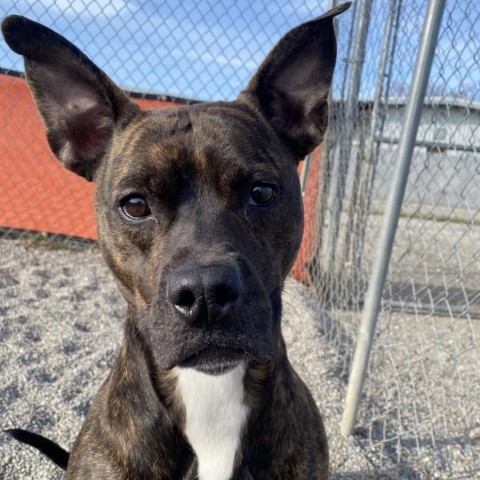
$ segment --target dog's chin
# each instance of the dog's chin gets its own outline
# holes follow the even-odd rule
[[[149,339],[154,367],[159,371],[168,371],[177,367],[184,368],[193,368],[200,371],[211,372],[221,372],[235,367],[239,362],[247,360],[258,361],[266,361],[272,358],[276,344],[273,334],[265,328],[254,334],[248,335],[244,333],[218,330],[186,331],[180,331],[177,335],[169,337],[167,342],[158,335],[159,331],[154,329]],[[160,344],[164,348],[159,348]]]
[[[249,357],[246,353],[239,350],[212,345],[210,345],[191,355],[178,364],[178,367],[183,368],[191,368],[206,374],[213,375],[220,375],[234,369],[240,362],[244,361]]]

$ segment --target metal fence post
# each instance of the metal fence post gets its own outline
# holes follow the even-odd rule
[[[402,203],[405,191],[408,174],[416,136],[423,107],[423,102],[427,86],[445,4],[445,0],[430,0],[426,16],[414,74],[405,113],[405,121],[399,145],[397,168],[393,180],[392,188],[387,203],[376,258],[373,266],[362,316],[358,339],[349,380],[342,421],[341,430],[343,435],[350,435],[353,431],[366,372],[382,295]]]
[[[350,160],[352,137],[357,126],[358,98],[359,94],[369,28],[372,0],[362,0],[360,4],[357,22],[357,29],[355,41],[355,45],[352,63],[348,93],[346,104],[346,130],[345,137],[347,144],[340,145],[340,152],[333,178],[335,183],[334,188],[330,188],[333,192],[333,202],[326,242],[326,258],[324,262],[324,267],[327,274],[333,273],[335,262],[335,257],[343,202],[346,186],[346,180]]]
[[[376,164],[378,160],[378,150],[379,146],[376,139],[379,121],[381,116],[385,114],[381,105],[388,58],[392,45],[392,36],[394,25],[398,20],[398,9],[401,4],[402,0],[390,0],[389,13],[387,23],[385,29],[385,36],[379,68],[377,84],[374,97],[371,117],[370,132],[366,140],[365,150],[359,162],[364,163],[362,177],[360,183],[357,205],[354,206],[358,213],[356,217],[353,225],[351,234],[352,238],[351,245],[346,245],[352,252],[353,274],[361,272],[365,237],[368,223],[367,219],[370,209],[376,170]]]

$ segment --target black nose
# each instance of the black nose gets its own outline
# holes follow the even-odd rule
[[[224,318],[238,300],[242,289],[242,283],[239,272],[234,267],[222,265],[211,265],[207,266],[196,266],[177,269],[169,273],[167,281],[167,296],[182,319],[193,325],[209,325]]]

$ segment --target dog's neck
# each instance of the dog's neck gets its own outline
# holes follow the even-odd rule
[[[177,385],[186,414],[185,423],[185,434],[196,455],[198,464],[198,480],[227,480],[231,478],[241,442],[241,432],[246,422],[249,410],[245,403],[244,384],[245,364],[241,363],[233,369],[220,375],[210,375],[191,369],[176,369],[177,379]]]
[[[233,478],[268,478],[271,472],[283,472],[274,478],[293,478],[290,467],[283,464],[285,458],[293,452],[299,454],[307,440],[297,415],[306,414],[313,401],[307,398],[307,391],[289,364],[279,326],[276,327],[277,339],[272,358],[266,361],[248,360],[222,375],[208,375],[192,369],[175,368],[168,371],[158,371],[147,341],[131,321],[127,321],[126,336],[119,356],[104,390],[108,395],[99,394],[96,408],[103,411],[106,418],[111,418],[111,411],[126,413],[131,404],[139,405],[134,428],[127,429],[117,420],[109,423],[109,437],[115,445],[118,441],[124,448],[126,462],[131,461],[129,453],[133,447],[148,437],[152,443],[143,445],[142,458],[147,473],[154,463],[163,472],[159,478],[180,478],[192,480],[229,480]],[[292,408],[291,399],[295,392],[301,401],[300,407]],[[317,421],[310,412],[311,422]]]
[[[245,467],[246,454],[250,463],[266,470],[274,459],[284,458],[297,435],[296,425],[288,408],[293,389],[300,389],[289,366],[279,325],[274,329],[277,336],[273,357],[267,361],[246,360],[232,370],[220,375],[209,375],[193,369],[174,368],[168,371],[157,371],[149,344],[131,321],[127,320],[125,340],[109,381],[109,394],[103,406],[107,415],[111,410],[113,400],[118,411],[127,410],[120,403],[133,397],[143,404],[145,398],[157,397],[158,402],[156,406],[158,418],[164,418],[163,429],[156,430],[158,446],[166,443],[172,447],[166,454],[164,461],[172,463],[171,478],[184,478],[202,480],[229,480]],[[136,433],[147,435],[144,425],[148,425],[155,408],[142,411],[142,416],[138,418]],[[288,431],[292,441],[271,443],[270,434],[274,425],[281,431]],[[122,444],[129,445],[139,437],[127,438],[124,430],[117,430],[117,424],[112,424],[111,429],[116,442],[122,436]],[[177,473],[190,471],[190,476],[183,476]],[[163,464],[163,460],[154,457],[153,461]],[[258,445],[253,450],[245,445]],[[277,412],[282,412],[282,418],[277,417]],[[179,451],[179,446],[184,446],[186,450]],[[259,466],[264,461],[265,467]]]

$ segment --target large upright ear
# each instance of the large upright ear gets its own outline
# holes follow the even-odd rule
[[[328,97],[336,59],[336,40],[333,22],[334,17],[348,9],[352,3],[344,3],[315,19],[299,26],[287,33],[278,43],[263,62],[245,90],[239,96],[240,102],[245,95],[258,103],[262,112],[282,140],[297,159],[301,160],[317,146],[321,143],[328,123]]]
[[[98,164],[109,144],[115,124],[123,117],[134,113],[137,108],[119,88],[95,65],[78,49],[64,38],[46,27],[21,16],[12,15],[5,18],[2,23],[2,33],[9,47],[17,53],[24,56],[26,77],[36,103],[45,123],[48,142],[53,152],[67,168],[89,180],[93,179]]]

